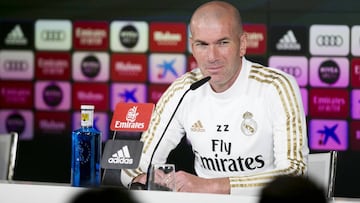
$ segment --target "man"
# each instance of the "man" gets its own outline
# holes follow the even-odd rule
[[[154,111],[149,129],[143,133],[141,140],[145,143],[139,168],[135,170],[122,170],[122,182],[126,185],[137,182],[146,183],[146,172],[154,150],[165,128],[181,97],[191,84],[207,76],[211,77],[210,81],[185,96],[153,156],[152,163],[164,163],[169,153],[180,141],[185,134],[195,154],[194,164],[196,176],[182,171],[176,172],[176,190],[183,192],[202,192],[209,193],[258,195],[261,188],[275,177],[283,174],[302,175],[306,173],[308,151],[306,132],[306,123],[299,89],[294,78],[278,70],[264,67],[258,64],[248,61],[244,56],[246,52],[246,34],[242,29],[241,17],[237,9],[228,3],[220,1],[211,1],[200,6],[194,13],[190,22],[192,52],[198,64],[199,68],[185,74],[173,82],[159,100]]]

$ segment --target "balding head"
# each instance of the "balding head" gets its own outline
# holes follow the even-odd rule
[[[227,23],[232,23],[232,27],[233,27],[235,32],[242,33],[242,26],[241,17],[239,11],[232,5],[226,2],[220,1],[213,1],[206,3],[197,8],[193,14],[190,21],[190,31],[193,32],[193,31],[192,27],[195,26],[210,24],[213,22],[225,20],[231,21]]]

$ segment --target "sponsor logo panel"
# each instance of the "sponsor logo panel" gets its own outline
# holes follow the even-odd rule
[[[73,35],[74,43],[74,49],[99,50],[104,50],[108,49],[109,39],[109,26],[108,22],[102,21],[75,21],[73,25],[74,29]]]
[[[299,54],[304,55],[307,53],[308,47],[308,31],[306,27],[302,26],[272,26],[270,29],[270,37],[269,41],[270,47],[271,52],[278,54]]]
[[[185,23],[175,23],[173,22],[171,23],[153,22],[151,23],[150,24],[150,34],[149,39],[150,37],[150,51],[155,52],[184,52],[186,51],[187,39],[187,27]]]
[[[60,50],[67,51],[71,49],[72,45],[72,24],[70,20],[50,20],[40,19],[35,22],[35,45],[36,49],[41,50]]]
[[[34,77],[34,55],[32,51],[21,51],[8,50],[4,51],[0,51],[0,79],[19,80],[32,80]]]
[[[71,59],[70,53],[66,52],[37,52],[35,56],[35,73],[36,79],[45,80],[68,80],[70,79]]]
[[[32,109],[33,107],[34,94],[33,93],[33,84],[32,82],[14,81],[0,81],[0,104],[1,108],[5,108],[24,109]]]
[[[73,62],[72,75],[74,80],[77,81],[90,81],[105,82],[109,80],[110,65],[109,58],[109,54],[105,52],[75,52],[73,55]]]
[[[21,140],[29,140],[33,139],[33,135],[34,121],[33,111],[29,110],[22,110],[4,109],[0,109],[0,132],[9,132],[14,131],[18,133],[20,141]]]
[[[80,109],[81,104],[90,104],[95,105],[95,109],[99,111],[107,111],[109,107],[108,102],[109,104],[109,88],[107,83],[73,83],[72,86],[73,89],[72,94],[72,108],[75,109]]]
[[[169,84],[151,84],[149,85],[148,96],[148,101],[151,103],[157,103],[157,102],[165,91],[169,86]]]
[[[150,54],[149,59],[149,81],[153,83],[170,83],[180,76],[186,72],[186,59],[184,54],[160,54],[156,53],[154,54]]]
[[[310,140],[309,138],[310,149],[317,150],[334,150],[343,151],[347,150],[348,146],[348,125],[346,120],[330,120],[312,119],[309,126],[310,130]]]
[[[347,89],[334,89],[318,88],[310,89],[309,96],[309,108],[311,117],[330,118],[347,118],[349,114],[349,105],[350,107],[349,98],[349,93]]]
[[[143,53],[147,51],[149,46],[149,27],[147,22],[143,21],[113,21],[110,25],[110,47],[112,51],[117,52]]]
[[[113,54],[111,57],[111,80],[114,81],[122,81],[141,82],[145,82],[147,81],[148,65],[148,60],[147,55],[143,54]]]
[[[351,117],[354,119],[360,119],[360,89],[355,89],[351,90]]]
[[[344,57],[334,57],[330,58],[324,57],[312,57],[310,60],[310,74],[309,72],[310,80],[310,85],[314,87],[347,87],[349,84],[349,62],[348,58]]]
[[[145,84],[143,83],[112,83],[111,86],[111,111],[115,110],[115,108],[116,104],[120,102],[127,103],[142,103],[146,102],[147,98],[147,88]]]
[[[124,139],[120,140],[107,140],[102,154],[101,167],[107,169],[117,169],[115,170],[124,169],[134,169],[138,167],[141,154],[143,147],[143,142],[135,140],[126,140]]]
[[[154,104],[150,103],[127,103],[119,102],[118,104],[117,102],[115,109],[112,119],[111,123],[110,128],[113,131],[138,132],[142,132],[146,130],[147,130],[153,110],[154,106]]]
[[[71,133],[71,114],[68,113],[70,112],[56,112],[54,115],[54,112],[50,112],[36,111],[35,114],[35,134],[38,135],[56,135],[61,136],[70,135]]]
[[[267,45],[266,47],[267,41],[267,28],[265,24],[244,24],[243,27],[244,30],[247,34],[247,48],[246,53],[248,54],[252,54],[261,55],[266,53]]]
[[[351,84],[352,87],[360,87],[360,58],[353,58],[351,62],[351,72],[350,76]]]
[[[302,56],[271,56],[269,59],[269,66],[272,67],[279,69],[293,76],[296,80],[299,86],[304,87],[308,84],[308,61],[306,57]]]
[[[315,24],[310,27],[310,35],[309,39],[310,45],[310,53],[313,55],[318,55],[341,56],[345,56],[349,54],[350,46],[350,28],[346,25],[319,25]]]
[[[66,81],[37,81],[35,84],[35,108],[38,110],[59,111],[60,110],[69,110],[71,106],[70,104],[71,100],[71,87],[70,82]]]
[[[34,45],[34,25],[32,21],[1,21],[0,24],[0,47],[4,48],[5,49],[32,49]]]
[[[356,56],[360,56],[360,25],[356,25],[351,28],[351,51],[352,55]]]
[[[102,142],[104,142],[108,140],[109,138],[109,117],[107,113],[105,112],[99,112],[100,110],[95,105],[94,120],[94,128],[99,130],[101,132]],[[81,124],[81,113],[79,112],[74,112],[73,115],[73,119],[71,132],[72,131],[80,128]],[[77,108],[80,109],[80,106]]]
[[[350,148],[351,150],[360,151],[360,121],[351,121],[350,124]]]

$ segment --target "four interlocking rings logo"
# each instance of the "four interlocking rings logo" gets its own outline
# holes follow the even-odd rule
[[[8,59],[10,60],[5,60],[3,64],[5,70],[8,71],[27,71],[29,68],[29,63],[28,65],[27,61],[23,60],[12,60]]]
[[[316,39],[316,44],[319,46],[336,46],[338,47],[342,45],[344,40],[343,40],[342,36],[338,35],[318,35]]]
[[[43,30],[41,33],[41,38],[45,41],[64,41],[65,39],[65,35],[66,35],[64,30]]]

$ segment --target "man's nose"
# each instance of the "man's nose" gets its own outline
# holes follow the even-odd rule
[[[209,46],[208,57],[209,62],[213,62],[217,60],[218,56],[218,51],[216,47],[217,46]]]

